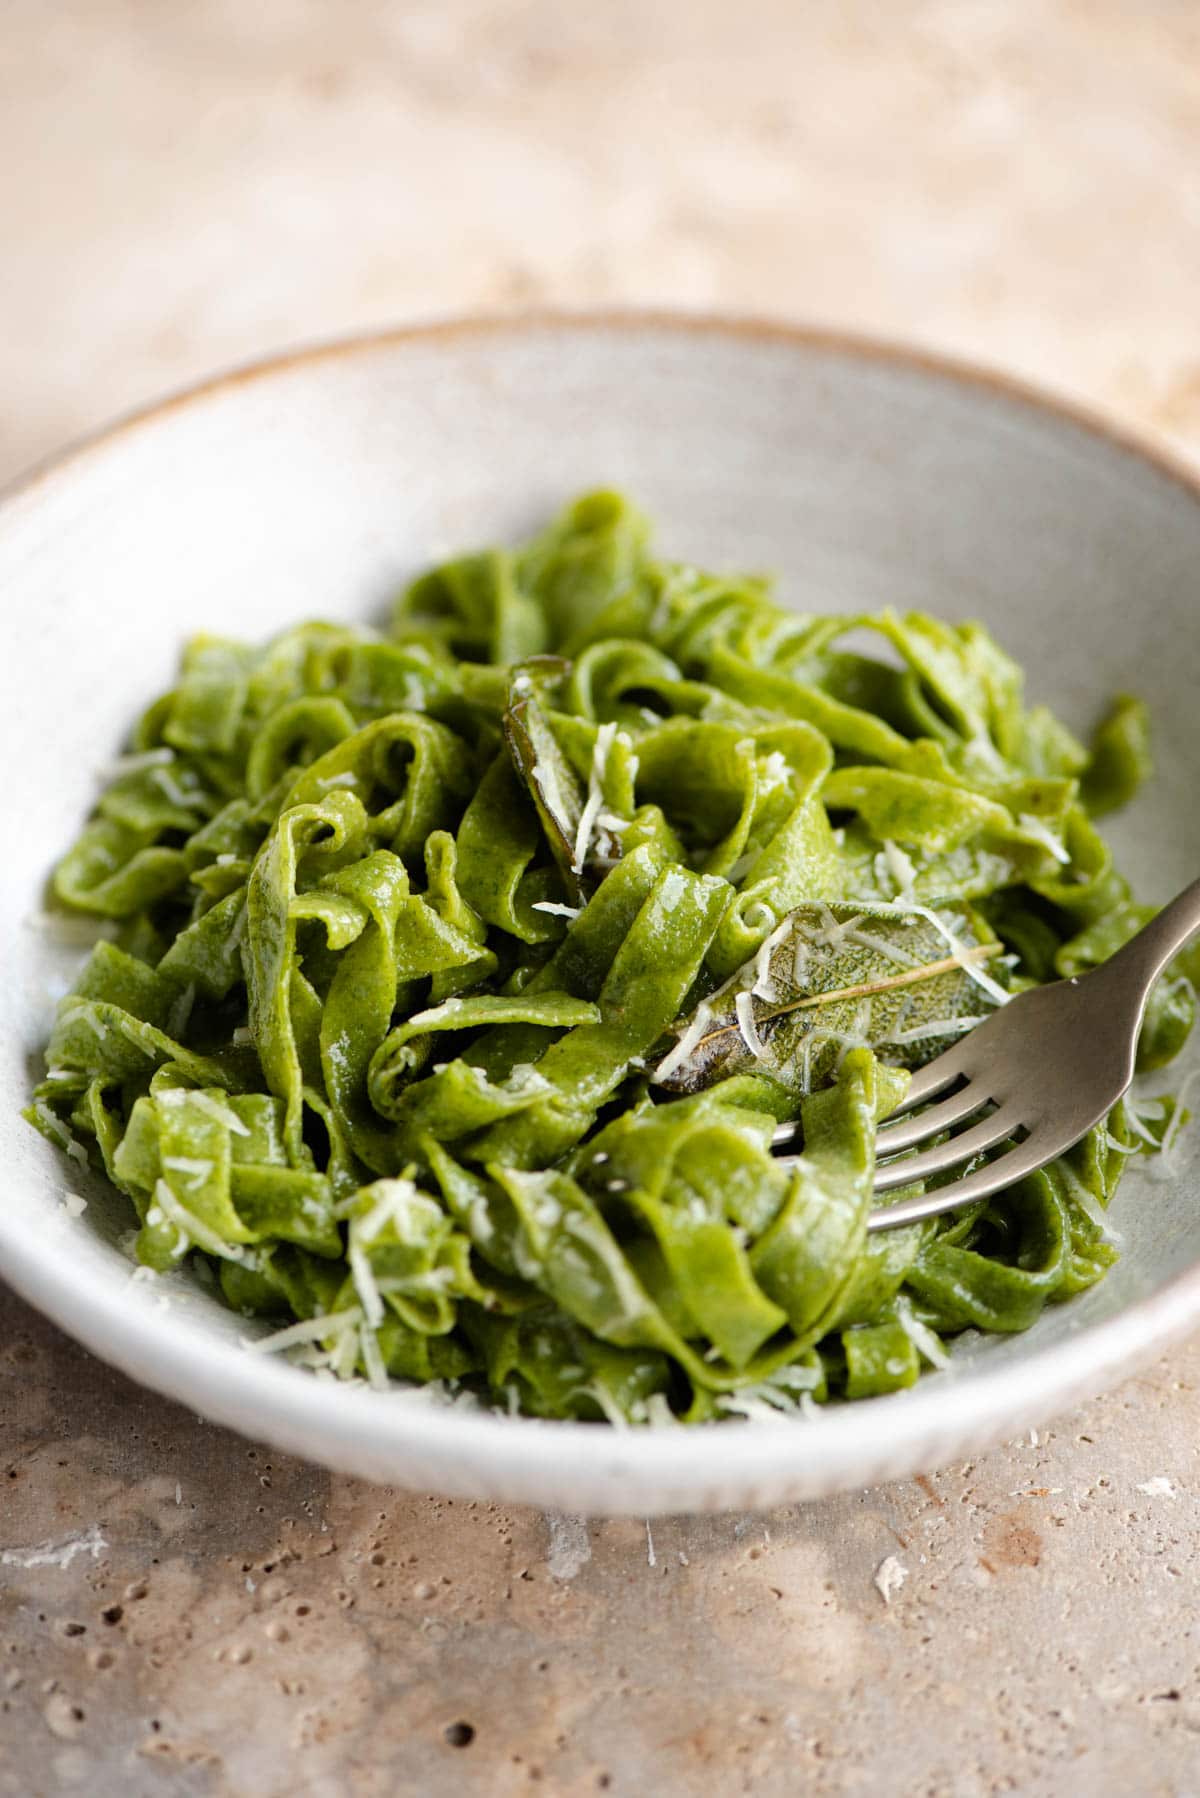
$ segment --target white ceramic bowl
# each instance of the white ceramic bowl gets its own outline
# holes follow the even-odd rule
[[[1200,1207],[1185,1157],[1172,1181],[1129,1178],[1114,1209],[1126,1252],[1109,1279],[1019,1337],[976,1339],[910,1393],[829,1410],[812,1422],[646,1432],[503,1419],[328,1383],[238,1345],[247,1325],[182,1281],[136,1283],[114,1242],[128,1223],[122,1201],[92,1183],[87,1214],[75,1221],[62,1206],[66,1166],[17,1116],[63,970],[46,936],[32,927],[46,873],[90,806],[96,767],[115,752],[143,700],[168,682],[182,638],[200,627],[258,638],[299,617],[370,618],[405,577],[445,550],[524,534],[573,492],[597,483],[623,485],[655,515],[667,550],[711,564],[779,570],[784,594],[799,605],[850,610],[889,603],[984,619],[1030,670],[1032,691],[1084,728],[1112,688],[1133,685],[1153,702],[1161,772],[1150,793],[1113,834],[1148,897],[1163,898],[1200,869],[1200,813],[1194,799],[1200,682],[1200,486],[1186,473],[1085,418],[1010,385],[904,352],[783,329],[649,318],[494,323],[399,333],[295,355],[225,378],[135,417],[34,475],[0,509],[5,701],[1,722],[5,802],[4,941],[13,952],[0,1057],[0,1149],[7,1172],[0,1212],[0,1276],[98,1354],[205,1415],[337,1468],[403,1485],[584,1512],[655,1512],[777,1503],[909,1473],[979,1450],[1104,1385],[1200,1320]]]

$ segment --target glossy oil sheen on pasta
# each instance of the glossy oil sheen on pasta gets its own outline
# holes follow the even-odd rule
[[[905,1387],[960,1329],[1016,1331],[1101,1277],[1114,1257],[1103,1216],[1127,1157],[1159,1140],[1170,1116],[1120,1108],[1067,1157],[1003,1195],[949,1218],[868,1237],[875,1129],[917,1067],[1018,989],[1098,963],[1144,922],[1092,819],[1130,797],[1148,764],[1141,706],[1118,699],[1087,752],[1044,708],[1025,709],[1020,672],[982,629],[923,616],[801,616],[773,604],[766,585],[654,559],[644,519],[617,495],[584,496],[529,545],[467,555],[422,577],[400,598],[387,634],[307,622],[259,648],[201,636],[187,645],[178,686],[149,707],[88,824],[53,876],[55,904],[108,922],[73,991],[62,1001],[29,1117],[55,1143],[103,1168],[137,1213],[136,1259],[157,1271],[187,1260],[233,1306],[279,1325],[273,1346],[342,1377],[435,1381],[533,1415],[636,1422],[752,1416]],[[1191,985],[1180,971],[1159,985],[1142,1038],[1142,1066],[1160,1066],[1179,1049],[1191,1023]],[[799,1116],[804,1153],[789,1167],[767,1152],[774,1125]]]

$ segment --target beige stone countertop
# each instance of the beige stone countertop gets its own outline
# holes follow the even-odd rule
[[[1192,0],[847,0],[394,1],[8,0],[0,9],[0,394],[0,479],[117,412],[220,366],[299,340],[452,312],[540,305],[652,304],[766,313],[903,337],[1003,366],[1101,406],[1186,450],[1200,446],[1200,15]],[[232,1437],[106,1370],[9,1295],[0,1294],[0,1794],[407,1795],[807,1793],[969,1798],[1004,1792],[1072,1798],[1200,1792],[1200,1340],[1093,1404],[983,1458],[915,1481],[762,1515],[593,1523],[369,1488]]]

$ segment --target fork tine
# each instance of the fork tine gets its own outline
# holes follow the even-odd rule
[[[968,1074],[966,1050],[968,1038],[929,1061],[914,1074],[903,1099],[888,1116],[899,1117],[942,1093],[959,1078]],[[981,1026],[977,1026],[969,1035],[975,1035]]]
[[[875,1189],[881,1191],[915,1182],[945,1171],[1006,1140],[1023,1121],[1010,1108],[1003,1108],[957,1136],[952,1136],[944,1143],[909,1158],[902,1158],[876,1168]]]
[[[896,1123],[884,1125],[876,1135],[876,1153],[879,1158],[906,1150],[928,1137],[950,1128],[979,1111],[988,1101],[989,1094],[986,1085],[970,1082],[959,1092],[918,1114],[902,1116]]]
[[[1048,1148],[1040,1132],[1035,1132],[1011,1150],[956,1182],[892,1205],[878,1207],[869,1214],[866,1228],[872,1233],[922,1221],[990,1196],[1026,1177],[1062,1151],[1062,1146]]]

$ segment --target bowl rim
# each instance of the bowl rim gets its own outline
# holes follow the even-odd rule
[[[1142,1298],[1011,1365],[977,1368],[968,1380],[929,1376],[908,1392],[828,1410],[804,1424],[791,1419],[736,1432],[736,1443],[707,1429],[620,1431],[584,1423],[508,1417],[382,1395],[357,1384],[332,1386],[270,1355],[254,1355],[183,1316],[93,1279],[83,1262],[61,1256],[61,1243],[12,1226],[0,1207],[0,1263],[6,1283],[65,1331],[140,1382],[226,1425],[332,1467],[404,1484],[409,1463],[417,1484],[538,1505],[566,1502],[591,1513],[642,1514],[810,1495],[920,1471],[994,1442],[1033,1411],[1042,1418],[1092,1394],[1185,1334],[1200,1316],[1200,1259]],[[322,340],[247,361],[138,407],[36,463],[0,491],[0,534],[13,522],[17,501],[36,501],[135,433],[151,430],[178,411],[305,368],[410,347],[607,331],[746,340],[903,368],[1001,399],[1105,441],[1143,467],[1181,486],[1200,506],[1200,472],[1181,456],[1091,408],[996,369],[904,342],[771,318],[632,309],[504,314],[438,320]]]
[[[633,335],[646,330],[794,347],[910,369],[968,388],[981,389],[1043,415],[1049,413],[1091,435],[1098,435],[1132,458],[1148,463],[1200,500],[1200,466],[1156,438],[1096,406],[980,359],[936,350],[908,339],[747,312],[713,312],[633,306],[589,310],[538,308],[517,312],[481,311],[304,340],[287,347],[237,361],[120,412],[42,456],[0,485],[0,506],[38,490],[118,441],[196,403],[306,367],[413,345],[489,340],[508,334],[523,336],[607,331]]]

